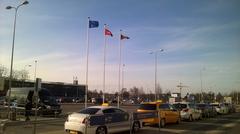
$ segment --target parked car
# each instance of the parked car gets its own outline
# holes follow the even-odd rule
[[[218,114],[217,113],[214,107],[213,107],[209,104],[203,103],[199,103],[195,105],[198,106],[196,107],[202,111],[202,117],[208,118],[213,117],[214,117]]]
[[[116,107],[104,106],[92,106],[75,113],[69,115],[64,125],[65,131],[70,133],[73,134],[85,133],[94,134],[103,134],[121,132],[130,130],[130,126],[132,125],[131,131],[138,131],[141,127],[141,123],[137,121],[134,121],[131,125],[130,122],[130,115],[124,110]],[[88,126],[86,131],[86,127],[88,123],[89,123],[91,115],[93,117],[98,117],[98,119],[91,123],[96,125]],[[99,118],[102,118],[100,117],[104,117],[104,123],[100,125],[97,123],[101,122]]]
[[[168,104],[169,103],[153,102],[143,102],[145,103],[141,103],[137,110],[137,112],[151,112],[158,111],[160,115],[160,125],[161,127],[165,127],[165,124],[172,123],[180,123],[181,120],[179,111],[173,108],[172,105]],[[147,119],[143,119],[142,123],[144,124],[142,125],[154,124],[158,124],[159,122],[159,118],[149,118]]]
[[[223,103],[213,103],[210,105],[214,106],[218,114],[228,114],[229,112],[229,110],[227,106]]]
[[[228,107],[229,113],[233,113],[236,112],[236,106],[234,104],[228,103],[223,103]]]
[[[173,106],[180,111],[181,119],[186,120],[192,121],[197,119],[201,119],[202,117],[202,111],[198,109],[197,108],[195,104],[187,102],[180,102],[178,103],[174,103]]]

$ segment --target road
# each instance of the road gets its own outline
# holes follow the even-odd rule
[[[179,124],[170,124],[165,127],[166,128],[161,128],[160,130],[156,127],[146,127],[142,128],[140,132],[137,133],[140,134],[160,134],[158,133],[167,134],[182,134],[191,133],[196,134],[200,133],[209,134],[226,134],[224,133],[233,134],[237,134],[239,133],[240,123],[240,113],[234,113],[232,114],[219,116],[215,118],[205,119],[200,121],[188,122],[183,121]],[[37,134],[68,134],[63,130],[63,126],[65,119],[63,118],[61,119],[55,119],[48,121],[48,120],[40,122],[38,122],[37,127]],[[5,130],[5,134],[32,134],[33,126],[32,124],[21,124],[23,125],[18,124],[17,126],[7,126]],[[80,105],[77,105],[73,104],[75,105],[63,105],[64,111],[67,112],[72,112],[84,106]],[[125,108],[129,111],[134,111],[136,107],[131,106],[127,106],[123,108]],[[130,132],[124,132],[126,133],[121,133],[123,134],[127,134]]]

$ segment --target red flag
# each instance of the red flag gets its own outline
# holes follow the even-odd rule
[[[120,36],[121,40],[126,39],[131,39],[127,36],[125,36],[121,34],[121,38]]]
[[[105,28],[105,35],[110,35],[112,38],[113,35],[110,30],[109,30]]]

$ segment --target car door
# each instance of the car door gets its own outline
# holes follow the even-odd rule
[[[170,123],[172,120],[172,112],[169,106],[169,104],[161,104],[160,103],[159,108],[163,113],[164,114],[166,123]]]
[[[189,104],[189,107],[191,110],[190,109],[193,119],[196,119],[198,115],[196,114],[198,114],[197,111],[196,106],[195,108],[194,104]]]
[[[177,121],[179,118],[179,112],[176,108],[171,105],[168,106],[170,107],[172,114],[172,123],[178,122]]]
[[[128,116],[124,113],[119,111],[114,108],[110,108],[103,110],[103,112],[105,116],[106,125],[108,129],[109,134],[110,133],[114,132],[118,132],[126,130],[127,127],[126,126],[130,124],[128,123],[127,125],[127,123],[129,116]],[[129,127],[128,128],[129,130]]]
[[[118,132],[122,131],[129,130],[131,124],[130,123],[130,115],[126,112],[120,109],[116,108],[114,109],[115,111],[115,116],[116,114],[115,118],[117,118],[117,122],[116,125],[118,125],[117,130]]]

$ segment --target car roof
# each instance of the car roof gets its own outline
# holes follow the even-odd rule
[[[119,108],[112,106],[91,106],[87,108],[97,108],[102,110],[111,108],[115,108],[119,109]]]
[[[173,104],[191,104],[188,102],[176,102]]]
[[[140,103],[143,104],[161,104],[161,102],[142,102],[144,103]]]

